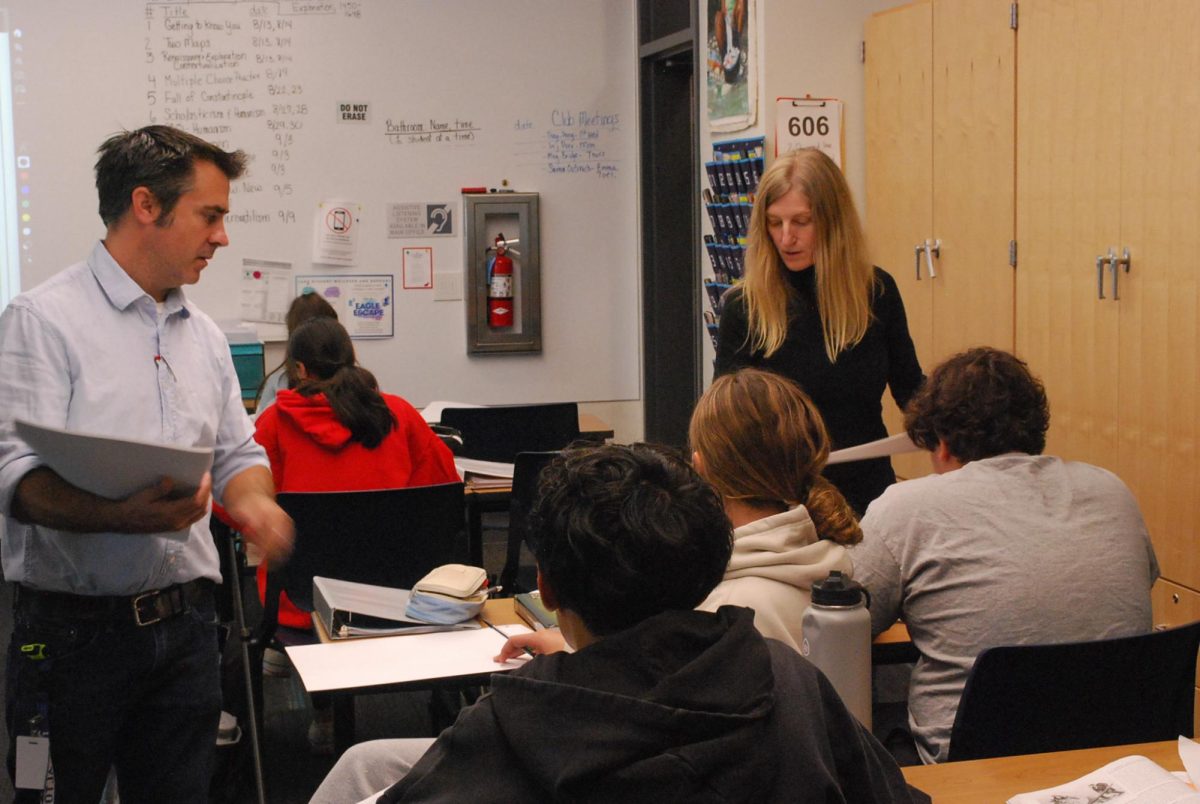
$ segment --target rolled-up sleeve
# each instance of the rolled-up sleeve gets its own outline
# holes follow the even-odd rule
[[[16,487],[26,474],[43,463],[30,447],[16,435],[14,421],[20,419],[56,427],[65,426],[70,396],[70,358],[62,340],[52,327],[27,307],[14,302],[0,316],[0,512],[9,517]]]

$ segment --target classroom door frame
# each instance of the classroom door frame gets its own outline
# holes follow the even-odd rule
[[[639,107],[641,136],[642,242],[643,395],[644,439],[681,447],[686,446],[688,420],[703,387],[699,247],[700,236],[698,155],[699,151],[696,67],[697,61],[697,22],[694,2],[687,13],[688,27],[644,42],[640,47],[640,90]],[[640,0],[640,6],[654,5],[653,0]]]

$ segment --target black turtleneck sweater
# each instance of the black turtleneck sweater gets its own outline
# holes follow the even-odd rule
[[[784,270],[789,286],[789,323],[787,337],[781,348],[768,358],[747,346],[748,325],[745,301],[740,288],[734,288],[726,295],[720,321],[715,375],[720,376],[746,366],[762,367],[793,379],[807,392],[823,416],[834,449],[849,447],[887,436],[882,417],[882,396],[886,385],[902,408],[924,379],[908,329],[903,303],[893,277],[876,266],[872,305],[872,319],[862,340],[831,363],[826,353],[816,295],[814,268],[794,272]],[[896,479],[889,459],[885,458],[828,467],[824,475],[840,490],[859,514]]]

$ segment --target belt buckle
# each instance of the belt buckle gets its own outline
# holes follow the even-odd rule
[[[135,617],[135,621],[138,626],[148,626],[154,624],[163,620],[164,618],[156,609],[154,618],[143,620],[140,604],[143,600],[150,599],[156,599],[162,594],[162,590],[152,590],[141,594],[133,598],[132,604]]]

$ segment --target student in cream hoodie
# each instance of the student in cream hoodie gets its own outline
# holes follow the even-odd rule
[[[797,384],[779,375],[756,369],[744,369],[717,379],[695,406],[689,432],[694,467],[722,496],[725,510],[735,529],[733,553],[723,579],[698,608],[713,611],[725,604],[753,608],[755,627],[764,635],[800,649],[802,615],[810,601],[811,583],[825,578],[834,569],[850,575],[852,565],[845,546],[858,543],[863,536],[849,503],[821,474],[830,451],[829,440],[818,410]]]

